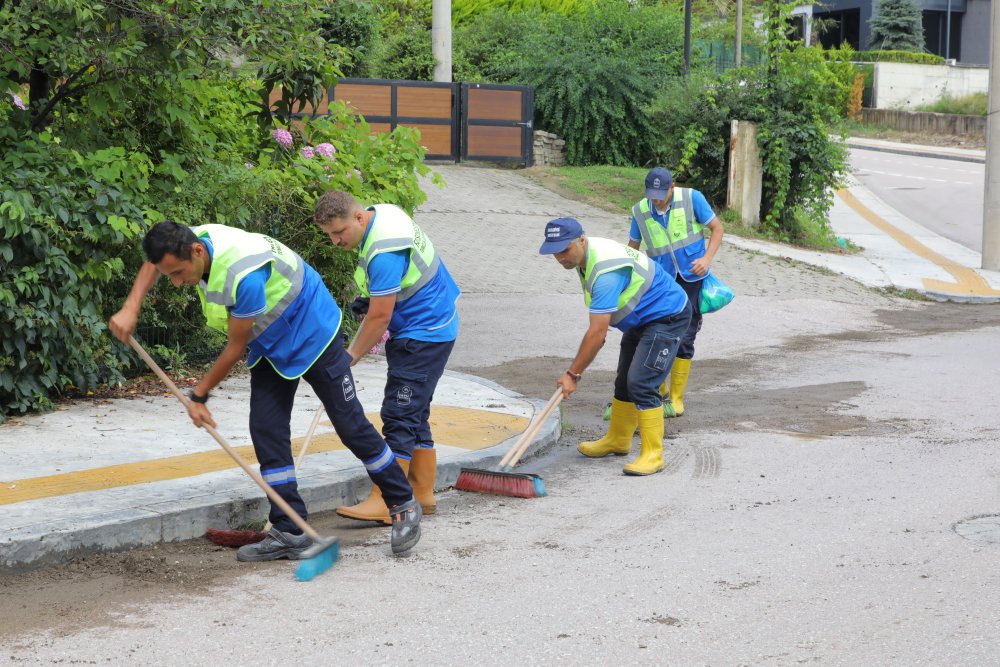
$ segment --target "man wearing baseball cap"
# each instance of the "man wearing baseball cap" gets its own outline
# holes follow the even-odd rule
[[[586,237],[580,223],[572,218],[558,218],[547,223],[539,253],[552,255],[566,269],[576,271],[580,278],[585,302],[589,309],[589,325],[575,357],[566,372],[556,380],[566,399],[574,392],[585,371],[604,344],[609,325],[623,331],[619,356],[609,430],[601,440],[579,443],[578,452],[589,457],[629,454],[636,427],[640,431],[641,450],[637,459],[623,466],[626,475],[650,475],[663,469],[664,414],[658,387],[664,382],[691,316],[691,306],[683,289],[665,272],[640,251],[608,239]]]
[[[659,390],[664,398],[663,409],[666,417],[678,417],[684,414],[683,399],[695,350],[694,341],[702,325],[700,298],[703,280],[710,272],[710,265],[721,244],[724,232],[723,225],[701,192],[691,188],[676,188],[670,171],[663,167],[655,167],[648,172],[645,181],[645,197],[632,207],[629,247],[642,250],[677,282],[686,293],[692,305],[692,316],[690,324],[682,339],[669,379]],[[703,232],[706,227],[711,233],[707,244]]]

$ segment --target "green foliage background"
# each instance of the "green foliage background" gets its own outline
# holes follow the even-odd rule
[[[411,210],[424,199],[416,177],[426,171],[417,132],[403,128],[388,135],[373,135],[342,106],[334,105],[329,119],[290,124],[292,112],[314,98],[340,74],[339,64],[352,62],[345,49],[322,37],[331,20],[328,4],[301,0],[177,0],[169,3],[103,2],[96,0],[25,0],[0,6],[0,257],[0,417],[46,408],[63,392],[118,381],[134,362],[130,353],[107,334],[105,321],[119,308],[143,259],[138,242],[150,225],[167,217],[191,224],[213,222],[240,226],[278,236],[317,268],[336,296],[347,299],[353,259],[324,240],[311,221],[313,203],[320,192],[332,188],[347,189],[362,201],[388,201]],[[175,290],[164,281],[147,296],[139,326],[166,329],[178,354],[218,343],[205,328],[193,290]],[[338,149],[333,159],[303,157],[299,148],[326,142]],[[269,135],[277,127],[290,127],[297,138],[295,146],[284,150]],[[275,86],[283,93],[272,107],[266,99]]]

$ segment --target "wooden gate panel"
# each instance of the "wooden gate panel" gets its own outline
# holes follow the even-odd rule
[[[526,86],[479,84],[462,84],[462,159],[503,162],[523,162],[527,167],[532,164],[533,134],[532,127],[534,110],[533,89]]]

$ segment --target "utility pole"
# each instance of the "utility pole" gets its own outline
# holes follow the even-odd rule
[[[989,77],[987,145],[985,167],[985,180],[983,218],[982,268],[989,270],[1000,270],[1000,119],[996,116],[1000,108],[1000,26],[1000,2],[994,1],[991,8],[991,51]]]
[[[743,0],[736,0],[736,21],[735,44],[735,67],[740,67],[742,58],[743,22]]]
[[[685,0],[684,9],[685,13],[684,18],[684,75],[687,79],[690,73],[691,51],[691,32],[692,10],[692,0]]]
[[[951,24],[952,4],[952,0],[948,0],[947,4],[946,23],[945,58],[946,60],[950,58],[950,38]]]
[[[451,0],[432,0],[432,53],[435,63],[433,76],[435,82],[452,82],[452,39]]]

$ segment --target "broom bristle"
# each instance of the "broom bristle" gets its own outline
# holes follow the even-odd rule
[[[536,489],[536,480],[541,483],[541,478],[536,475],[517,473],[506,473],[477,469],[461,469],[460,474],[455,484],[455,488],[460,490],[491,494],[525,498],[533,498],[539,496]],[[542,483],[542,490],[544,495],[544,483]]]
[[[205,536],[210,541],[221,546],[237,548],[243,546],[260,542],[267,537],[267,533],[261,531],[239,530],[228,530],[208,529]]]
[[[298,581],[310,581],[332,567],[339,558],[339,540],[335,538],[317,538],[312,546],[302,554],[295,575]]]

